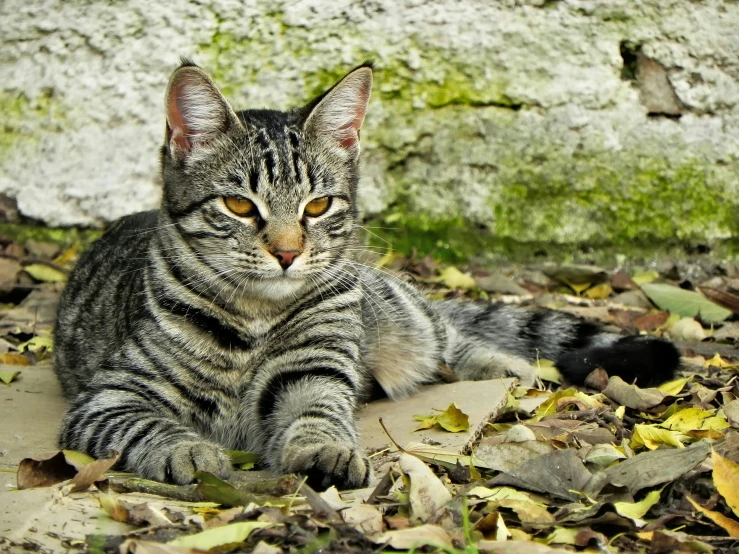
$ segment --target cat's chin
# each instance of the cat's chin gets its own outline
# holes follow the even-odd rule
[[[275,301],[279,301],[288,298],[295,298],[308,283],[305,279],[295,276],[279,276],[279,277],[254,281],[248,284],[246,290],[250,296],[255,296]]]

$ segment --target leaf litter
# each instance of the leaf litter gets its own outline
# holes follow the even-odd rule
[[[499,276],[480,268],[440,267],[430,259],[416,260],[395,254],[380,261],[386,268],[410,270],[435,298],[486,299],[565,310],[626,332],[669,336],[681,346],[684,364],[680,377],[657,388],[644,388],[596,370],[582,387],[567,386],[549,360],[539,360],[539,387],[516,389],[469,452],[449,452],[432,444],[397,445],[372,458],[378,477],[367,490],[315,492],[298,477],[257,474],[262,459],[255,453],[229,452],[235,470],[227,481],[201,472],[195,485],[167,485],[112,471],[116,457],[95,461],[81,453],[65,451],[43,460],[24,459],[18,470],[17,488],[55,487],[72,501],[81,494],[96,497],[105,516],[132,526],[127,535],[82,537],[86,549],[102,552],[177,554],[208,551],[271,554],[286,552],[513,552],[552,553],[586,549],[615,552],[734,552],[739,534],[739,331],[736,312],[738,273],[735,269],[703,281],[649,268],[621,268],[614,272],[598,267],[577,265],[518,270]],[[20,247],[3,270],[7,308],[0,312],[0,334],[5,344],[0,379],[11,387],[53,350],[52,329],[55,300],[80,248],[74,246],[45,258]],[[450,397],[449,408],[415,418],[422,428],[434,427],[453,433],[470,427],[465,415]]]

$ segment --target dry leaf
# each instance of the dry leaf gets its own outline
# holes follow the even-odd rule
[[[678,433],[650,425],[642,424],[634,424],[631,447],[635,449],[644,446],[651,450],[655,450],[661,446],[666,445],[672,446],[678,448],[684,448]]]
[[[658,405],[664,400],[665,394],[658,389],[654,388],[647,388],[643,389],[635,385],[631,385],[624,382],[619,376],[614,376],[609,379],[608,385],[603,392],[607,397],[624,406],[643,411]]]
[[[61,282],[66,280],[68,276],[66,272],[51,265],[38,263],[25,266],[23,269],[37,281],[46,282]]]
[[[717,490],[722,496],[735,515],[739,516],[739,465],[723,457],[715,451],[712,452],[713,470],[713,480]]]
[[[666,335],[675,340],[680,341],[701,342],[707,337],[707,333],[699,322],[692,318],[685,317],[678,320],[667,329]]]
[[[86,465],[73,477],[68,489],[65,489],[65,493],[69,493],[80,492],[88,489],[93,483],[102,479],[104,475],[117,461],[120,455],[114,451],[112,458],[97,460]]]
[[[235,523],[200,532],[192,535],[182,536],[167,543],[168,545],[205,550],[209,550],[225,544],[239,543],[245,541],[254,530],[272,526],[272,523],[256,521],[248,521]]]
[[[372,535],[382,532],[382,513],[374,506],[366,504],[359,504],[348,508],[342,511],[341,515],[345,523],[365,534]]]
[[[370,537],[375,544],[386,544],[391,547],[398,550],[407,550],[427,545],[452,548],[452,542],[448,533],[440,527],[428,524],[412,528],[389,531],[375,537]]]
[[[420,422],[419,427],[415,430],[420,430],[429,429],[438,425],[445,430],[451,432],[460,432],[469,430],[469,417],[458,408],[453,402],[446,410],[436,415],[430,415],[426,416],[420,415],[413,416],[415,420]]]
[[[405,453],[400,456],[399,462],[401,470],[410,478],[410,488],[409,495],[412,518],[425,522],[435,515],[441,507],[451,500],[452,496],[449,491],[427,465],[414,456]]]
[[[622,516],[633,520],[638,523],[655,504],[659,502],[662,489],[659,489],[648,493],[640,502],[615,502],[613,505],[617,513]]]
[[[20,462],[17,474],[17,486],[19,490],[38,487],[46,487],[72,478],[77,472],[76,468],[67,461],[63,452],[59,452],[47,459],[41,460],[36,460],[28,458],[24,459]]]
[[[435,281],[442,284],[446,287],[453,290],[468,290],[476,287],[476,280],[468,273],[463,273],[455,267],[451,266],[444,269]]]
[[[722,528],[733,538],[739,538],[739,522],[729,518],[718,512],[707,509],[701,506],[692,498],[687,494],[686,496],[689,501],[696,509]]]
[[[14,371],[0,371],[0,379],[4,384],[9,385],[22,373],[19,369]]]

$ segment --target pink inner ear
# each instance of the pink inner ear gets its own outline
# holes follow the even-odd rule
[[[189,132],[181,111],[179,100],[181,91],[181,87],[177,86],[173,86],[168,99],[167,112],[167,119],[171,134],[170,143],[180,150],[190,151],[191,147],[191,143],[188,137]]]
[[[357,144],[359,137],[359,132],[365,116],[369,93],[369,88],[365,85],[359,92],[359,97],[361,101],[357,103],[354,112],[354,117],[352,121],[344,125],[338,129],[341,136],[339,144],[344,148],[350,148]]]

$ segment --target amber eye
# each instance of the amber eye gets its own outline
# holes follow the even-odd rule
[[[236,215],[243,217],[259,216],[259,212],[254,203],[246,198],[231,196],[229,197],[224,197],[224,202],[227,208]]]
[[[319,216],[323,214],[328,210],[331,205],[331,197],[324,197],[313,200],[306,205],[304,209],[304,214],[308,216],[315,217]]]

